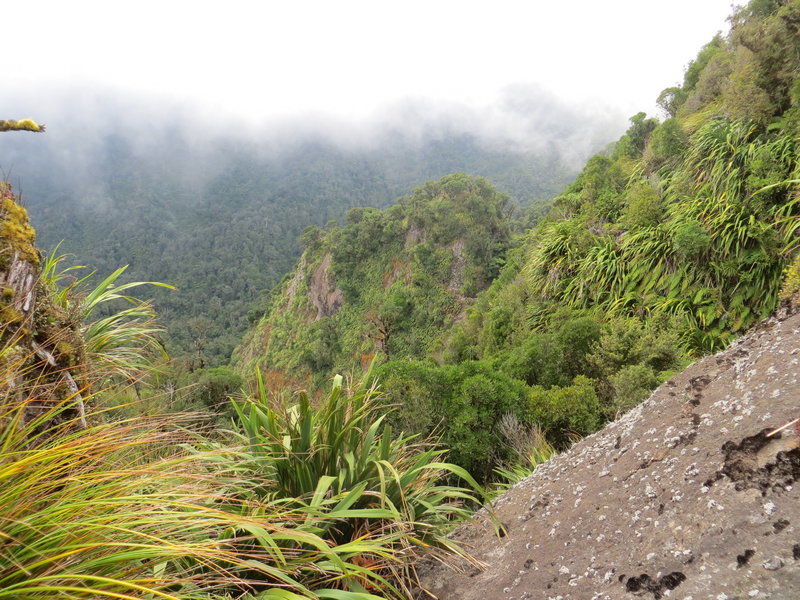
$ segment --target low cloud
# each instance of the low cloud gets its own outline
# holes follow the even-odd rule
[[[433,141],[467,136],[492,151],[558,156],[560,162],[577,171],[589,155],[619,136],[626,127],[626,116],[600,105],[570,104],[536,85],[519,85],[506,88],[495,101],[480,106],[407,97],[387,105],[358,121],[335,118],[323,113],[308,113],[276,121],[254,121],[159,97],[124,93],[116,89],[74,85],[70,87],[29,89],[27,94],[8,92],[2,102],[0,118],[33,118],[49,126],[45,135],[21,133],[0,135],[0,169],[20,184],[36,188],[36,174],[46,170],[49,181],[57,181],[62,195],[68,194],[94,210],[102,210],[113,202],[113,191],[109,189],[109,170],[118,171],[122,165],[131,170],[146,170],[186,193],[199,192],[211,179],[228,167],[231,157],[246,155],[256,161],[269,162],[298,151],[310,143],[332,144],[347,151],[364,152],[399,143],[412,148]],[[36,195],[54,195],[56,190],[36,190]]]

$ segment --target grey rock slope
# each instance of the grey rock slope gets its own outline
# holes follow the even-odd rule
[[[718,355],[702,359],[661,386],[645,403],[538,469],[496,502],[495,513],[508,531],[503,537],[496,536],[484,513],[456,534],[487,567],[482,573],[475,569],[457,573],[436,564],[422,571],[422,584],[440,600],[548,599],[577,600],[664,598],[729,600],[757,598],[800,599],[800,427],[796,424],[772,433],[800,416],[800,314],[786,311],[766,321]]]

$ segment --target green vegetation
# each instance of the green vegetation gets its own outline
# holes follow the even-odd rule
[[[308,228],[301,237],[307,248],[294,274],[286,280],[272,301],[272,310],[250,334],[249,341],[239,351],[236,361],[245,377],[257,364],[265,371],[268,385],[273,385],[274,370],[297,377],[314,376],[319,384],[331,371],[351,373],[365,368],[375,358],[411,358],[428,354],[437,335],[462,315],[469,298],[488,285],[500,269],[499,258],[510,241],[509,198],[495,191],[486,180],[457,173],[421,187],[387,211],[365,208],[349,210],[344,227]]]
[[[237,406],[237,421],[242,429],[241,446],[245,449],[235,457],[237,475],[247,480],[263,482],[249,493],[258,500],[273,499],[285,506],[321,515],[314,525],[316,534],[339,548],[352,547],[355,564],[363,569],[364,586],[378,589],[387,596],[411,595],[410,583],[416,580],[415,565],[424,556],[468,556],[455,543],[445,537],[455,523],[469,516],[470,508],[480,504],[481,489],[468,473],[455,465],[443,462],[445,451],[409,436],[395,436],[392,429],[379,414],[379,397],[373,389],[360,389],[348,394],[342,387],[342,377],[336,377],[330,393],[317,408],[313,407],[306,393],[300,393],[297,404],[288,405],[271,401],[263,385],[259,385],[259,396]],[[469,489],[443,484],[449,474],[469,484]]]
[[[730,35],[712,39],[687,70],[682,85],[664,89],[658,100],[668,118],[661,122],[640,112],[617,143],[591,159],[536,226],[516,236],[508,198],[484,179],[457,173],[424,184],[386,210],[351,207],[363,197],[347,197],[345,223],[307,226],[299,237],[304,250],[296,269],[266,295],[231,366],[217,366],[220,327],[244,311],[233,288],[207,300],[213,309],[184,322],[193,355],[174,365],[163,357],[151,305],[126,295],[137,283],[120,283],[124,269],[114,270],[95,288],[59,269],[60,256],[41,259],[27,217],[6,184],[0,185],[0,275],[8,268],[41,270],[32,304],[5,278],[0,301],[0,598],[87,598],[237,600],[410,598],[419,558],[465,556],[445,535],[491,490],[520,479],[549,457],[635,405],[694,357],[720,349],[783,302],[796,302],[799,286],[798,239],[800,228],[800,0],[755,0],[735,13]],[[259,198],[254,180],[233,172],[220,177],[205,208],[215,227],[197,221],[196,241],[222,281],[232,282],[220,257],[229,250],[253,258],[264,248],[238,242],[221,199],[233,185],[239,198]],[[307,221],[289,207],[290,223],[271,227],[290,237]],[[144,417],[189,408],[204,411],[206,427],[188,416]],[[165,249],[169,239],[140,244],[146,262]],[[145,196],[134,209],[147,224],[159,215]],[[335,195],[337,178],[321,179],[317,202]],[[364,383],[344,386],[336,372]],[[231,233],[225,244],[204,233]],[[119,171],[121,188],[137,187]],[[191,285],[195,264],[180,275]],[[273,202],[291,207],[290,192]],[[194,298],[210,296],[199,283]]]
[[[56,406],[21,427],[28,395],[18,405],[5,393],[0,424],[0,597],[27,600],[46,598],[163,598],[172,600],[226,598],[367,600],[371,598],[406,598],[415,562],[433,546],[443,559],[464,552],[443,536],[456,518],[467,513],[452,501],[476,501],[471,492],[436,484],[441,473],[458,468],[432,460],[443,453],[391,438],[391,432],[370,421],[370,411],[363,403],[354,411],[347,439],[333,458],[325,439],[303,437],[314,425],[301,416],[298,429],[280,429],[277,447],[268,431],[255,426],[256,411],[243,424],[253,443],[245,450],[204,441],[188,434],[175,419],[140,419],[106,422],[109,415],[89,414],[90,427],[76,430],[74,421],[58,421],[66,405]],[[298,465],[323,453],[340,478],[328,477],[324,468],[307,479],[311,493],[298,489],[290,497],[273,478],[293,457]],[[359,403],[359,398],[341,399],[339,387],[320,413],[331,415],[344,402]],[[305,444],[305,455],[297,455],[282,447],[284,434],[291,444]],[[7,365],[3,376],[17,375]],[[351,460],[356,470],[347,472]]]
[[[520,460],[509,449],[500,422],[510,414],[524,429],[540,425],[549,443],[560,449],[645,399],[651,390],[694,357],[724,348],[733,338],[774,311],[785,276],[784,298],[791,293],[794,270],[786,268],[797,251],[800,108],[800,1],[753,2],[735,13],[730,35],[714,37],[688,68],[682,85],[666,89],[658,99],[668,118],[661,122],[642,113],[632,116],[630,128],[608,151],[590,158],[578,178],[553,201],[553,209],[533,228],[517,238],[508,237],[509,224],[482,229],[490,203],[466,203],[471,212],[453,210],[450,178],[430,183],[387,211],[352,210],[344,227],[306,232],[306,252],[296,272],[274,294],[270,311],[239,352],[239,364],[258,365],[278,387],[285,373],[300,374],[312,388],[333,371],[357,370],[374,359],[390,403],[398,408],[387,418],[404,431],[426,435],[436,431],[452,451],[452,459],[485,482],[498,467]],[[476,237],[464,239],[464,264],[457,303],[442,294],[457,260],[452,241],[471,229]],[[326,289],[341,292],[327,314],[311,309],[314,275],[325,259]]]
[[[126,290],[146,285],[168,288],[172,286],[156,282],[129,282],[121,284],[116,283],[128,267],[118,268],[93,288],[87,290],[92,273],[78,279],[71,274],[83,267],[59,268],[66,256],[57,254],[57,249],[45,259],[42,265],[41,278],[54,305],[61,314],[68,315],[80,326],[80,333],[83,341],[82,348],[96,378],[95,385],[106,384],[113,380],[133,381],[143,376],[148,370],[154,353],[165,354],[158,336],[164,329],[155,322],[155,314],[150,302],[139,300],[126,294]],[[75,356],[71,361],[75,362],[83,358]],[[105,310],[109,304],[116,309]],[[120,302],[127,307],[121,308]]]
[[[480,501],[483,493],[465,471],[444,461],[444,451],[406,436],[395,437],[375,411],[377,397],[371,390],[346,395],[339,382],[319,408],[313,409],[304,395],[299,406],[277,409],[263,396],[236,407],[235,432],[205,431],[187,417],[133,417],[122,382],[139,386],[158,331],[148,304],[125,295],[136,283],[114,286],[122,268],[82,295],[86,278],[58,286],[68,275],[58,271],[59,256],[46,259],[30,319],[36,329],[7,322],[0,332],[0,504],[0,598],[31,600],[54,597],[77,598],[240,600],[372,600],[410,597],[416,562],[424,556],[467,556],[444,535]],[[208,387],[230,389],[237,377],[226,368],[207,371]],[[441,478],[449,473],[473,484],[471,489],[445,486]],[[123,304],[94,321],[96,309],[122,299]],[[5,287],[2,296],[14,299],[15,288]],[[11,210],[2,217],[12,219],[20,216]]]
[[[165,328],[164,343],[176,362],[189,370],[225,365],[247,328],[265,313],[265,294],[293,267],[301,252],[298,240],[305,227],[343,220],[348,209],[360,206],[386,207],[424,181],[458,170],[487,176],[522,205],[542,203],[575,176],[575,168],[562,164],[557,156],[515,151],[491,150],[474,137],[462,136],[416,142],[397,135],[368,148],[344,149],[331,142],[289,140],[278,150],[270,147],[271,140],[253,141],[230,136],[204,138],[195,122],[151,132],[143,139],[138,111],[133,122],[115,112],[113,130],[95,138],[64,139],[71,152],[65,157],[62,145],[53,143],[63,131],[50,131],[46,143],[24,133],[0,135],[0,165],[23,179],[26,203],[31,211],[41,247],[49,252],[61,242],[61,250],[74,261],[100,273],[111,273],[121,265],[130,265],[120,281],[162,281],[175,285],[175,290],[152,288],[148,292]],[[186,325],[191,319],[204,319],[208,326],[198,330]],[[182,122],[160,113],[153,123]]]

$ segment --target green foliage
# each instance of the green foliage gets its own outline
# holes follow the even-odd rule
[[[27,359],[19,345],[0,347],[0,381],[16,383],[0,389],[0,598],[23,600],[98,598],[162,598],[172,600],[227,598],[374,600],[409,597],[416,561],[423,555],[470,558],[443,534],[479,502],[480,490],[466,471],[442,461],[443,452],[406,436],[395,439],[376,416],[376,403],[370,392],[346,398],[337,384],[327,404],[315,411],[303,395],[300,407],[277,413],[263,401],[238,413],[252,445],[212,443],[176,419],[133,417],[115,423],[113,408],[85,416],[90,425],[79,428],[73,409],[74,397],[45,406],[48,381],[27,375]],[[200,378],[212,387],[238,385],[237,378],[229,369],[210,369]],[[118,387],[102,392],[105,407],[125,404],[126,391]],[[444,474],[474,485],[471,490],[440,484]],[[318,467],[317,478],[305,488],[282,489],[311,480],[301,466]],[[82,371],[105,363],[101,360],[75,366]],[[98,405],[98,398],[87,396],[88,406]]]
[[[682,87],[670,87],[663,90],[662,91],[657,98],[657,103],[667,115],[670,118],[675,117],[679,108],[685,102],[687,94]]]
[[[57,248],[42,263],[42,280],[58,307],[67,314],[74,314],[77,321],[81,324],[80,331],[84,344],[84,350],[96,376],[103,382],[114,376],[129,381],[141,376],[149,369],[154,354],[164,354],[163,346],[158,336],[164,329],[156,323],[151,302],[140,300],[127,294],[127,290],[145,285],[174,289],[170,285],[154,282],[136,282],[116,283],[128,267],[118,268],[93,288],[88,289],[88,283],[93,273],[76,280],[70,273],[83,267],[69,267],[59,270],[65,256],[57,254]]]
[[[628,229],[655,227],[664,219],[664,208],[660,193],[648,182],[642,181],[633,183],[626,189],[625,195],[626,207],[621,216],[621,222]]]
[[[501,477],[496,489],[501,490],[508,489],[535,471],[539,465],[549,460],[556,454],[555,448],[549,443],[540,427],[536,424],[529,426],[524,425],[513,415],[507,414],[501,419],[499,427],[507,445],[513,450],[512,457],[505,466],[495,468],[495,475]]]
[[[318,385],[333,371],[356,372],[378,355],[382,360],[427,355],[439,331],[455,322],[473,294],[484,288],[500,269],[499,258],[510,242],[508,197],[495,191],[486,180],[455,173],[437,182],[427,182],[388,211],[359,207],[348,212],[345,226],[316,233],[314,250],[307,250],[294,276],[283,284],[284,301],[273,301],[273,308],[257,328],[270,333],[264,345],[264,336],[254,335],[251,342],[238,350],[237,361],[242,374],[257,363],[272,371],[284,371],[311,376]]]
[[[280,588],[297,599],[330,598],[343,578],[363,579],[365,570],[347,561],[360,549],[352,545],[333,547],[317,535],[318,511],[300,507],[287,508],[279,502],[243,502],[238,499],[260,484],[259,480],[243,481],[224,468],[233,451],[228,449],[189,455],[180,447],[189,441],[182,423],[162,418],[106,422],[107,415],[88,414],[89,428],[76,429],[74,422],[60,418],[69,408],[68,404],[50,406],[32,419],[25,418],[30,400],[42,394],[36,381],[23,388],[0,390],[0,517],[3,542],[0,546],[0,598],[20,600],[107,598],[162,598],[166,600],[207,600],[211,597],[238,597],[257,588]],[[2,380],[19,379],[21,362],[3,364]],[[337,597],[349,600],[376,600],[378,596],[340,592]],[[375,547],[366,540],[361,547],[371,550]],[[278,597],[265,590],[263,598]]]
[[[689,67],[682,87],[665,90],[659,100],[670,118],[660,124],[638,113],[611,155],[592,156],[577,179],[554,202],[554,210],[523,238],[521,248],[508,256],[507,266],[457,326],[448,331],[433,356],[445,367],[419,366],[394,379],[407,396],[396,398],[411,427],[427,428],[439,405],[453,407],[442,419],[445,431],[464,428],[462,422],[475,422],[475,457],[489,443],[495,422],[477,419],[481,403],[459,388],[457,370],[465,364],[490,364],[498,373],[531,387],[532,409],[517,414],[521,422],[542,424],[550,442],[563,447],[573,434],[584,434],[638,403],[690,357],[718,349],[776,307],[781,279],[789,258],[795,252],[800,206],[797,200],[798,146],[795,120],[797,51],[796,25],[800,2],[788,2],[737,16],[732,34],[715,38]],[[474,387],[491,398],[490,384],[474,380]],[[455,388],[462,404],[449,402]]]
[[[217,367],[193,372],[186,400],[194,405],[203,407],[215,412],[223,412],[229,405],[229,397],[240,393],[244,382],[243,378],[228,367]]]
[[[650,135],[657,126],[658,120],[651,118],[647,118],[646,113],[640,112],[630,118],[631,126],[615,145],[614,152],[614,157],[620,157],[637,158],[641,157],[648,139]]]
[[[711,238],[705,230],[700,222],[694,219],[688,219],[676,223],[671,232],[673,251],[678,258],[684,261],[697,261],[703,258],[704,255],[711,245]]]
[[[549,198],[572,178],[575,169],[552,154],[491,149],[470,136],[427,137],[420,142],[393,135],[372,146],[346,148],[321,140],[247,140],[237,135],[207,136],[177,115],[165,119],[163,109],[153,123],[173,123],[168,127],[147,130],[147,144],[142,144],[141,117],[115,111],[113,132],[68,140],[70,152],[63,153],[64,144],[26,144],[25,134],[1,135],[2,164],[25,182],[25,196],[34,218],[41,246],[49,251],[63,239],[62,250],[99,272],[110,273],[121,264],[130,264],[126,274],[132,281],[162,281],[174,284],[177,290],[152,289],[154,304],[167,331],[163,335],[169,353],[182,361],[195,358],[194,338],[184,325],[190,318],[203,316],[212,323],[204,353],[207,366],[226,364],[248,326],[248,311],[265,312],[260,298],[291,270],[313,234],[298,241],[308,226],[324,227],[331,219],[343,222],[346,211],[357,206],[386,207],[421,183],[458,170],[488,177],[523,205]]]
[[[498,425],[503,415],[511,414],[524,423],[529,423],[527,389],[525,384],[499,372],[486,362],[472,361],[439,367],[418,361],[390,361],[377,370],[376,374],[384,383],[387,405],[397,407],[388,417],[395,426],[427,435],[436,431],[441,437],[441,441],[450,451],[450,459],[470,472],[480,481],[485,481],[491,476],[493,468],[508,459],[510,450],[503,445]]]
[[[797,254],[794,261],[787,267],[784,273],[784,278],[780,290],[780,299],[785,302],[793,301],[800,293],[800,254]]]
[[[714,56],[721,52],[725,44],[724,39],[718,34],[707,44],[702,48],[695,60],[691,61],[684,76],[683,90],[687,91],[691,91],[695,89],[698,83],[702,73],[706,68]]]
[[[678,120],[674,118],[669,118],[657,126],[652,132],[649,138],[649,143],[643,158],[649,171],[653,171],[667,164],[674,164],[688,146],[689,138]]]
[[[774,309],[780,272],[785,264],[786,247],[798,203],[786,197],[791,184],[784,184],[796,168],[796,147],[793,138],[777,133],[761,133],[745,123],[713,120],[695,132],[681,165],[673,170],[661,198],[665,216],[657,223],[657,211],[636,213],[630,207],[617,225],[628,229],[622,237],[580,228],[581,216],[541,225],[526,268],[531,290],[538,290],[541,297],[575,307],[595,306],[612,314],[681,315],[686,321],[682,343],[691,351],[713,350],[725,344],[732,332],[745,328]],[[642,184],[633,180],[627,185],[636,209],[654,208],[642,191]]]
[[[601,427],[603,421],[600,403],[591,380],[580,374],[570,385],[562,387],[558,386],[547,389],[537,385],[531,388],[530,397],[531,413],[533,418],[542,428],[556,447],[565,448],[576,436],[580,437],[593,433]]]
[[[737,119],[756,123],[763,126],[769,121],[776,111],[769,94],[759,85],[758,78],[759,65],[757,64],[754,52],[747,47],[739,46],[733,56],[730,76],[722,89],[722,99],[726,107],[726,113],[732,119]]]
[[[237,458],[240,476],[264,482],[263,487],[252,489],[258,499],[279,499],[286,507],[318,511],[320,518],[314,521],[315,532],[335,547],[360,546],[365,539],[374,542],[375,548],[363,547],[357,562],[371,565],[373,581],[363,581],[373,585],[385,576],[382,592],[392,598],[409,592],[407,587],[415,581],[414,565],[423,555],[465,556],[458,545],[444,536],[456,522],[470,514],[464,503],[477,504],[483,491],[464,469],[443,461],[444,452],[427,443],[418,443],[416,436],[394,435],[392,428],[379,413],[379,399],[374,389],[345,393],[338,375],[330,393],[316,409],[303,391],[297,404],[276,408],[260,381],[259,396],[235,407],[246,451]],[[454,476],[471,488],[443,485],[441,481],[444,476]]]
[[[497,424],[502,415],[510,413],[526,418],[526,387],[518,382],[495,372],[486,365],[477,362],[462,364],[455,378],[456,387],[450,396],[442,399],[442,420],[447,425],[441,439],[451,450],[452,460],[463,466],[481,480],[488,479],[496,463],[503,460],[504,450],[498,449],[499,435]]]
[[[651,367],[641,364],[636,364],[625,367],[610,377],[610,381],[613,391],[613,402],[611,407],[614,411],[613,418],[635,406],[648,397],[661,381]]]

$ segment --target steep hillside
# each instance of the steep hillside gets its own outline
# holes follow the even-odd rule
[[[800,227],[800,143],[800,1],[754,2],[734,14],[731,34],[708,43],[688,69],[682,86],[664,90],[659,100],[670,117],[661,122],[641,114],[632,117],[630,130],[606,153],[592,156],[575,182],[554,201],[554,209],[508,257],[502,274],[447,337],[440,360],[448,365],[477,360],[491,363],[502,373],[548,391],[535,394],[534,405],[549,394],[551,410],[534,411],[557,443],[559,429],[586,432],[573,421],[552,418],[552,407],[575,416],[578,397],[589,403],[595,394],[605,420],[635,405],[684,360],[718,350],[775,309],[784,271],[797,250]],[[581,375],[592,380],[568,402],[565,395]]]
[[[495,502],[494,511],[506,530],[500,538],[484,513],[456,534],[487,567],[482,571],[469,566],[459,574],[431,564],[421,581],[439,600],[528,599],[598,600],[675,597],[702,600],[761,598],[788,600],[800,597],[800,428],[796,422],[800,415],[800,311],[784,309],[721,353],[701,360],[662,385],[648,400],[612,424],[542,466]]]
[[[467,305],[496,276],[501,256],[510,242],[509,198],[495,190],[486,180],[458,174],[422,186],[388,210],[361,208],[349,210],[343,227],[308,228],[303,234],[304,253],[296,269],[275,294],[269,313],[250,333],[235,355],[235,362],[244,376],[251,376],[256,365],[269,374],[270,383],[289,375],[293,378],[313,377],[317,383],[334,372],[358,373],[378,356],[380,363],[391,358],[409,358],[427,355],[437,334],[462,318]]]
[[[781,274],[798,244],[798,136],[800,129],[800,5],[799,1],[754,1],[733,16],[730,36],[710,41],[687,70],[683,86],[665,89],[658,100],[669,117],[663,123],[640,114],[632,118],[630,128],[609,153],[592,156],[577,179],[555,202],[555,209],[536,230],[498,283],[485,295],[451,345],[457,356],[463,355],[465,345],[477,347],[480,357],[518,346],[533,332],[549,329],[555,312],[564,308],[599,311],[604,317],[633,316],[650,323],[671,319],[683,349],[694,355],[719,349],[775,309]],[[525,306],[509,317],[500,306]]]

